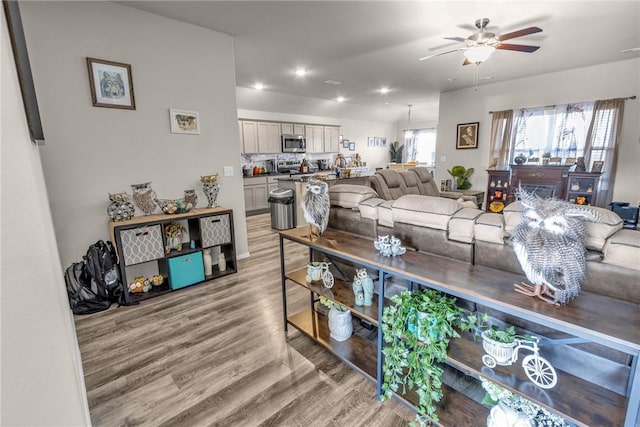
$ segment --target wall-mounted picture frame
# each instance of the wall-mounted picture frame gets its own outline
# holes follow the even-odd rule
[[[347,139],[343,139],[342,142],[342,147],[345,148],[349,148],[350,141]]]
[[[385,147],[386,147],[387,140],[386,137],[382,137],[381,139],[380,137],[380,146]]]
[[[136,110],[132,78],[131,65],[127,64],[87,57],[86,59],[88,69],[93,107],[99,107],[114,108]]]
[[[195,135],[200,134],[200,126],[199,113],[196,111],[180,109],[170,108],[170,115],[171,133],[180,134],[188,134]]]
[[[594,161],[592,165],[592,169],[591,172],[598,173],[602,173],[604,164],[604,161]]]
[[[456,149],[473,149],[478,148],[478,140],[479,122],[475,122],[469,123],[458,124],[457,128]]]
[[[372,147],[375,146],[375,138],[373,137],[368,137],[367,140],[367,145],[368,147]]]
[[[349,142],[349,151],[355,151],[355,142]]]

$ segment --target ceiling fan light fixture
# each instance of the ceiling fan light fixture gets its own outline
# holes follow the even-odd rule
[[[465,50],[464,55],[470,62],[475,63],[480,63],[486,61],[496,49],[495,47],[487,45],[482,45],[480,46],[475,46]]]

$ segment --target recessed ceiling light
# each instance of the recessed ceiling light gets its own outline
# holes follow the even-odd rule
[[[334,85],[338,85],[342,84],[342,82],[334,80],[328,80],[324,82],[327,84]]]
[[[306,75],[307,72],[308,71],[303,68],[299,68],[295,70],[296,77],[297,76],[302,77]]]
[[[385,94],[389,92],[389,88],[387,87],[383,87],[379,89],[379,91],[381,94]]]
[[[338,102],[344,102],[345,100],[345,98],[341,96],[339,97],[337,97],[336,100]]]
[[[255,89],[260,90],[264,89],[264,85],[261,83],[256,83],[254,86]]]

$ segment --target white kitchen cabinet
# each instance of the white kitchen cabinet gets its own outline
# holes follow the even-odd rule
[[[340,132],[340,128],[333,126],[324,126],[324,152],[330,153],[339,152],[339,148],[340,142],[339,138]]]
[[[320,125],[306,125],[305,128],[306,141],[307,147],[306,152],[311,153],[320,153],[324,152],[324,127]]]
[[[281,126],[282,134],[304,134],[305,132],[305,126],[302,124],[285,123],[281,123]]]
[[[244,187],[245,211],[263,210],[268,208],[268,196],[267,177],[263,176],[260,177],[244,178]]]
[[[281,124],[272,122],[257,122],[258,144],[258,153],[281,153]]]
[[[258,140],[258,133],[257,122],[253,121],[242,121],[242,133],[243,149],[243,153],[259,153]]]

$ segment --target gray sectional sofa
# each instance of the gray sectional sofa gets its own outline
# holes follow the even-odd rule
[[[382,170],[370,177],[370,186],[339,184],[330,188],[331,209],[329,227],[372,239],[380,235],[394,235],[400,238],[406,247],[512,272],[523,273],[509,242],[509,233],[519,223],[522,207],[519,201],[507,206],[502,214],[484,212],[476,208],[473,201],[459,193],[448,194],[439,192],[427,168],[414,168],[407,171]],[[614,212],[601,208],[591,207],[599,212],[601,219],[597,222],[587,222],[587,277],[582,289],[640,305],[640,231],[623,229],[623,220]]]

